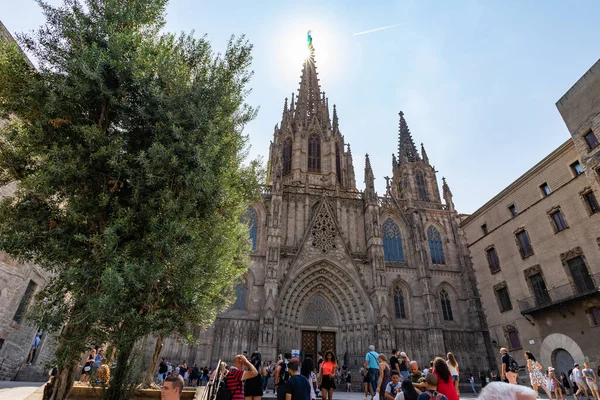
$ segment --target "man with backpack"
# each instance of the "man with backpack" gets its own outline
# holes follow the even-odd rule
[[[290,352],[284,354],[284,359],[277,366],[275,370],[274,377],[274,383],[277,389],[277,400],[285,400],[286,394],[286,383],[290,380],[289,362],[292,357]]]
[[[514,359],[508,352],[507,348],[500,348],[502,370],[501,375],[502,380],[511,384],[517,384],[517,376],[519,368],[518,365]]]
[[[237,355],[234,359],[233,365],[230,368],[226,374],[219,388],[219,392],[217,394],[217,400],[244,400],[245,396],[244,389],[244,381],[256,377],[258,372],[254,365],[243,355]],[[246,369],[244,372],[244,366]]]

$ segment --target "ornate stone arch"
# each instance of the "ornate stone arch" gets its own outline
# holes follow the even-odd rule
[[[276,308],[280,321],[296,324],[301,323],[301,312],[306,303],[317,293],[322,293],[331,302],[339,317],[338,324],[343,325],[354,326],[374,323],[374,309],[358,278],[351,273],[352,269],[343,267],[325,259],[303,265],[299,265],[287,278],[279,292],[281,295],[278,300]]]
[[[579,345],[574,340],[568,336],[560,333],[554,333],[545,337],[541,345],[540,352],[540,357],[542,365],[547,366],[552,365],[552,356],[555,351],[559,349],[563,349],[570,353],[574,360],[576,362],[582,365],[585,360],[585,356]]]

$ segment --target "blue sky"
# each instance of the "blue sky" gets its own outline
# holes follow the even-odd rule
[[[597,0],[557,1],[346,1],[211,1],[173,0],[168,5],[166,30],[174,32],[194,30],[198,36],[206,33],[216,50],[223,50],[230,35],[245,34],[254,45],[252,92],[247,102],[260,108],[258,116],[246,129],[252,146],[250,156],[267,156],[274,125],[280,121],[284,98],[297,91],[307,30],[312,29],[318,70],[322,87],[332,104],[337,104],[341,132],[352,146],[358,188],[363,189],[364,154],[369,153],[376,178],[377,191],[383,195],[385,184],[384,176],[391,174],[391,154],[397,150],[398,111],[403,110],[416,144],[424,143],[431,162],[439,172],[438,180],[445,176],[453,192],[455,205],[460,212],[470,214],[566,140],[569,134],[554,104],[597,60],[600,40],[600,4]],[[44,22],[39,8],[32,0],[0,0],[0,18],[12,33],[32,30]],[[356,36],[352,33],[396,24],[393,28]]]

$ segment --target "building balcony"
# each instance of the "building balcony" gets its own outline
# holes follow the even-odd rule
[[[554,306],[563,304],[578,299],[595,295],[600,294],[600,288],[598,284],[600,281],[600,273],[596,273],[588,279],[582,280],[578,280],[553,288],[542,293],[538,293],[537,296],[532,296],[518,301],[520,311],[522,315],[531,314]]]

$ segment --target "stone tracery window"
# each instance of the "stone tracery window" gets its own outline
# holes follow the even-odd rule
[[[385,261],[404,262],[404,258],[403,251],[401,233],[396,223],[389,216],[383,224],[383,235],[384,257]]]
[[[253,207],[249,207],[243,217],[243,221],[248,225],[249,229],[249,234],[251,242],[251,250],[256,252],[257,244],[258,220],[256,212]]]
[[[324,253],[336,247],[336,239],[337,231],[335,227],[335,224],[331,216],[327,211],[325,206],[321,206],[313,227],[311,232],[313,239],[312,245],[318,248]]]
[[[290,172],[291,174],[292,160],[292,139],[289,137],[284,140],[283,146],[282,157],[283,168],[283,172],[282,172],[284,176],[289,174]]]
[[[395,317],[398,319],[406,319],[405,300],[404,293],[401,287],[400,286],[396,286],[394,290],[394,299]]]
[[[313,133],[308,139],[308,172],[321,172],[321,143],[319,135]]]
[[[442,310],[443,319],[446,321],[454,321],[453,316],[451,304],[450,297],[446,290],[443,288],[440,292],[440,299]]]
[[[330,325],[334,320],[334,315],[328,303],[324,300],[322,296],[316,295],[310,302],[305,309],[303,323],[311,325],[315,325],[319,326],[324,325]]]
[[[233,306],[233,309],[242,310],[246,310],[246,303],[248,287],[246,282],[242,282],[237,285],[235,290],[236,294],[236,299]]]
[[[445,264],[445,259],[442,241],[441,236],[438,230],[434,226],[430,226],[427,231],[427,237],[430,249],[431,257],[433,264]]]
[[[417,189],[419,200],[425,201],[429,201],[428,195],[423,173],[421,171],[417,171],[415,174],[415,178]]]

